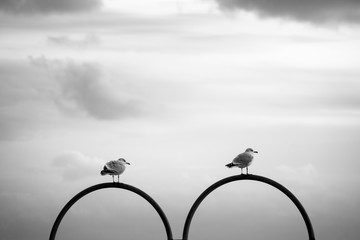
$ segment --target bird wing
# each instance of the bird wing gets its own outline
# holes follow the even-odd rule
[[[108,170],[114,171],[119,174],[120,174],[125,170],[125,166],[118,161],[114,161],[116,160],[107,162],[105,166],[106,166]]]
[[[117,170],[119,167],[120,163],[117,161],[111,161],[107,162],[105,166],[110,170]]]
[[[251,154],[247,153],[243,153],[239,154],[235,159],[234,157],[233,164],[236,165],[248,165],[253,160],[253,156]]]

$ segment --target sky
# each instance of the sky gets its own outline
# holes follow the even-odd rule
[[[241,173],[239,169],[228,169],[224,166],[249,146],[258,151],[249,173],[271,178],[286,187],[300,200],[312,221],[316,239],[339,240],[356,240],[360,237],[359,147],[360,127],[360,2],[356,0],[267,0],[77,0],[18,0],[14,1],[0,0],[0,240],[47,239],[57,215],[72,197],[87,187],[112,180],[110,176],[101,176],[100,171],[106,162],[122,157],[131,163],[119,181],[135,186],[150,195],[162,208],[170,222],[174,239],[180,239],[187,214],[198,196],[210,185],[224,178]],[[225,185],[208,196],[197,210],[190,228],[189,239],[307,239],[306,227],[297,209],[286,196],[272,187],[256,182],[242,181]],[[87,195],[71,208],[60,225],[56,239],[153,239],[166,239],[165,230],[158,215],[145,200],[128,191],[106,189]]]

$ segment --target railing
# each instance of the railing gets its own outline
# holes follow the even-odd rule
[[[307,214],[304,208],[300,202],[290,191],[280,184],[275,181],[265,177],[256,175],[248,174],[240,174],[242,175],[237,175],[225,178],[215,183],[206,189],[198,198],[193,205],[189,212],[185,222],[183,233],[183,240],[187,240],[190,226],[193,217],[198,207],[201,203],[211,192],[220,187],[228,183],[236,181],[245,180],[250,180],[262,182],[270,185],[276,188],[282,192],[291,199],[296,206],[300,212],[305,222],[308,232],[309,240],[315,240],[313,228],[310,219]]]
[[[83,197],[90,193],[101,189],[110,188],[118,188],[130,191],[136,193],[142,197],[152,205],[159,215],[165,227],[166,232],[168,240],[173,240],[172,233],[170,225],[166,216],[158,204],[147,194],[141,190],[133,186],[122,183],[117,183],[104,183],[92,186],[82,191],[73,197],[64,207],[61,211],[56,219],[51,231],[49,240],[54,240],[56,236],[57,230],[63,218],[67,212],[71,207],[73,205],[79,200]]]
[[[184,226],[182,239],[173,239],[171,228],[166,216],[160,207],[148,194],[133,186],[121,183],[104,183],[92,186],[82,191],[76,195],[66,204],[57,217],[51,230],[50,236],[49,240],[55,240],[56,234],[59,226],[63,218],[72,205],[86,195],[98,190],[106,188],[118,188],[134,192],[142,197],[152,205],[159,215],[164,225],[167,237],[167,240],[188,240],[189,231],[192,219],[197,209],[203,200],[212,192],[216,189],[224,185],[235,181],[246,180],[250,180],[262,182],[272,186],[278,189],[291,199],[301,213],[307,229],[309,240],[315,240],[315,237],[312,225],[309,217],[299,200],[286,188],[274,180],[261,176],[249,174],[241,174],[222,179],[209,187],[200,195],[191,208],[187,216]]]

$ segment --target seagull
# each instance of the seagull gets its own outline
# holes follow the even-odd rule
[[[243,174],[243,168],[246,168],[246,174],[248,174],[248,168],[251,164],[253,160],[254,156],[252,155],[259,152],[253,150],[252,148],[247,148],[244,152],[235,157],[232,162],[226,165],[225,166],[229,168],[236,167],[242,168],[241,169],[241,174]]]
[[[125,159],[121,158],[117,159],[119,160],[113,160],[108,162],[104,165],[103,169],[100,173],[102,174],[100,175],[112,175],[113,181],[114,183],[114,175],[117,175],[118,177],[118,183],[119,181],[119,175],[123,173],[125,171],[126,165],[131,165]]]

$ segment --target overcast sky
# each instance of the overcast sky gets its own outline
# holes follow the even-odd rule
[[[56,217],[62,208],[75,194],[92,185],[112,181],[110,176],[100,176],[100,170],[106,161],[122,157],[131,163],[120,180],[141,189],[157,200],[169,219],[174,237],[180,239],[186,216],[196,198],[211,184],[223,178],[237,174],[241,170],[224,168],[237,154],[249,147],[259,151],[249,172],[271,178],[288,188],[302,202],[312,221],[317,239],[338,240],[357,240],[360,236],[359,148],[360,122],[360,2],[355,0],[258,1],[254,0],[78,0],[42,0],[0,1],[0,240],[47,239]],[[198,209],[190,229],[189,239],[288,239],[307,239],[306,228],[299,212],[285,195],[261,183],[241,182],[230,184],[212,193]],[[142,199],[132,193],[116,190],[101,190],[84,198],[71,208],[59,228],[57,239],[123,239],[166,239],[165,230],[155,211]]]

